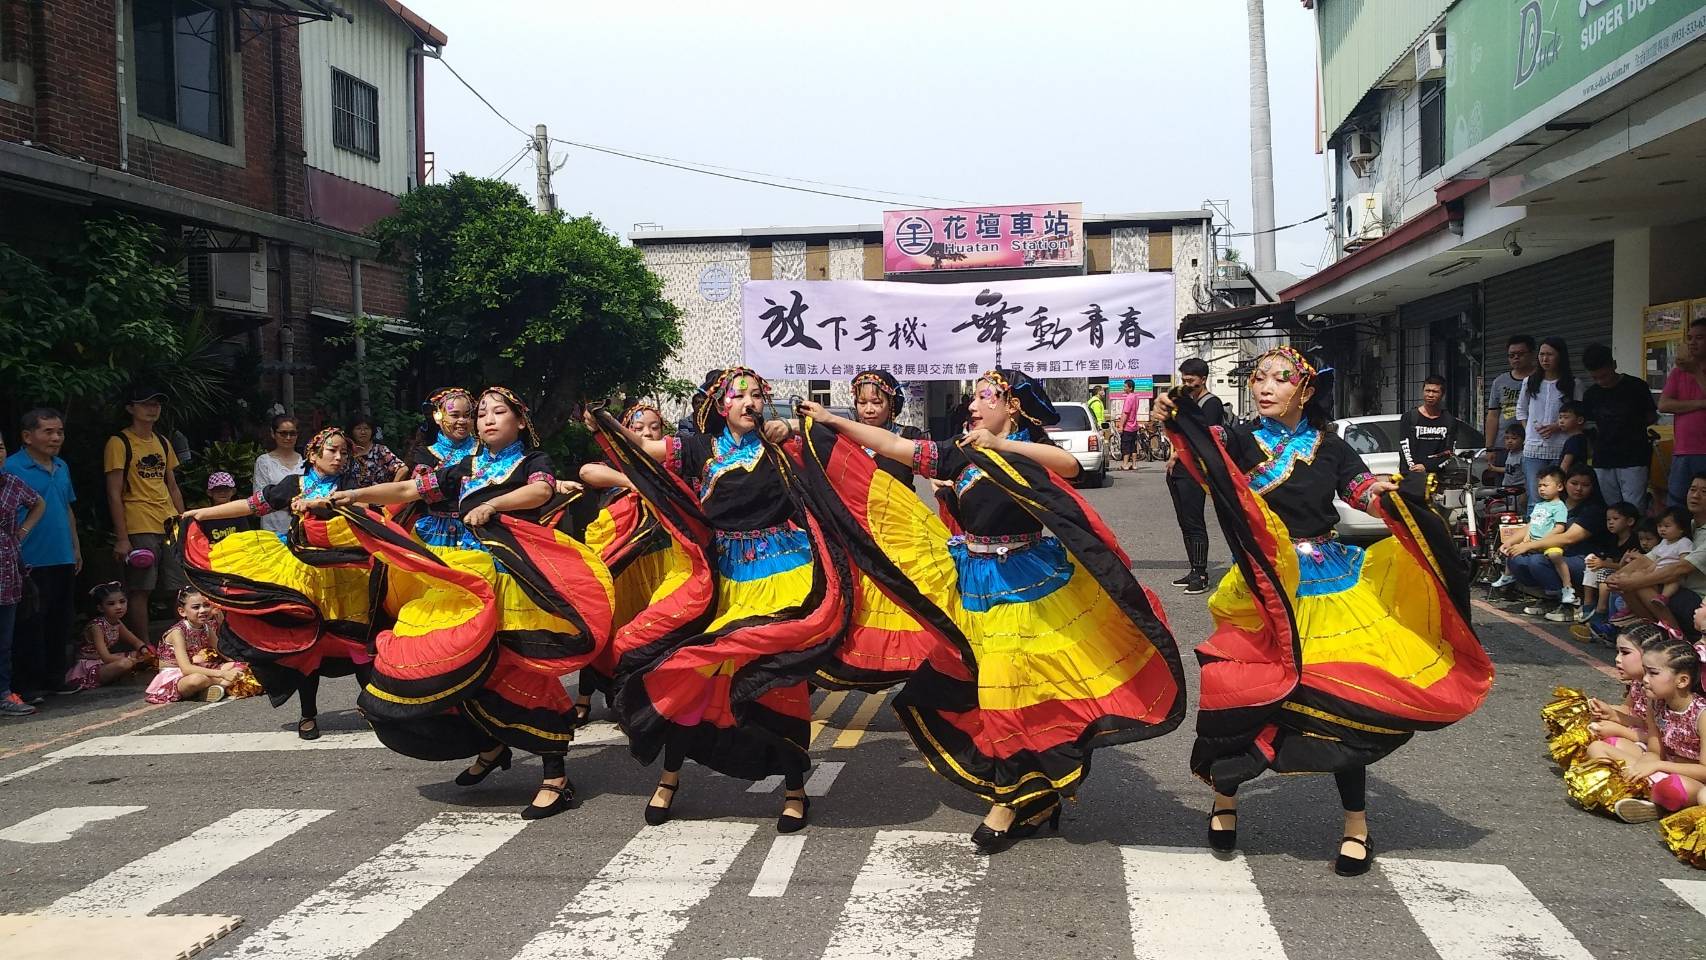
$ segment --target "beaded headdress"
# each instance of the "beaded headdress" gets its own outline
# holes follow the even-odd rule
[[[526,437],[528,448],[538,448],[539,440],[530,413],[529,406],[507,387],[494,385],[482,389],[480,396],[495,395],[502,399],[521,419],[521,433]]]

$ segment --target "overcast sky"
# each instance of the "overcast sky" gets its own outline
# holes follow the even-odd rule
[[[528,131],[544,122],[554,137],[706,164],[853,186],[804,186],[877,198],[877,202],[827,197],[710,177],[557,145],[555,191],[565,212],[590,213],[623,237],[639,222],[671,228],[876,223],[883,209],[917,204],[1083,202],[1087,214],[1196,209],[1206,200],[1228,200],[1236,230],[1250,230],[1246,5],[1242,0],[1078,0],[816,4],[762,0],[661,0],[597,3],[550,0],[407,0],[411,8],[449,34],[444,58],[509,118]],[[1266,16],[1279,225],[1326,210],[1323,163],[1314,148],[1315,47],[1311,16],[1294,0],[1268,0]],[[524,142],[437,63],[427,62],[427,148],[435,152],[439,171],[495,176],[517,155]],[[1325,244],[1324,223],[1317,222],[1278,234],[1278,266],[1304,276],[1316,270]],[[523,158],[506,178],[534,194],[531,158]]]

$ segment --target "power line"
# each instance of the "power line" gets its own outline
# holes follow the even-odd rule
[[[454,77],[501,120],[517,132],[531,140],[532,135],[513,122],[499,110],[482,94],[457,72],[454,67],[441,57],[437,58]]]
[[[1324,219],[1328,216],[1327,212],[1323,212],[1310,218],[1268,230],[1245,233],[1235,233],[1230,235],[1235,238],[1249,237],[1278,232]]]
[[[499,168],[500,172],[492,174],[488,179],[500,179],[512,169],[527,152],[534,147],[530,141],[528,144],[524,144],[506,163]]]

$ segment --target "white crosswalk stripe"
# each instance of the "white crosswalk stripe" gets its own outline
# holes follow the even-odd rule
[[[1661,882],[1678,897],[1687,903],[1702,915],[1706,917],[1706,881],[1680,880],[1666,879]]]
[[[1214,960],[1231,956],[1247,960],[1283,960],[1287,957],[1247,861],[1240,854],[1224,861],[1199,849],[1131,846],[1121,848],[1136,960]]]
[[[46,911],[53,914],[111,913],[116,907],[130,913],[149,913],[314,822],[334,812],[330,810],[243,809],[198,829],[193,834],[163,847],[54,902]]]
[[[79,830],[91,824],[115,819],[133,813],[145,810],[146,806],[77,806],[57,808],[36,815],[0,831],[0,839],[20,843],[41,844],[63,842]]]
[[[1501,865],[1386,858],[1380,861],[1381,869],[1443,960],[1592,960],[1591,954],[1509,869]]]
[[[960,960],[971,957],[975,947],[982,883],[988,860],[975,852],[962,834],[941,832],[885,830],[879,832],[855,881],[823,960]]]
[[[242,941],[230,957],[272,960],[353,960],[416,913],[520,831],[530,822],[508,814],[445,812],[432,818],[273,922]]]

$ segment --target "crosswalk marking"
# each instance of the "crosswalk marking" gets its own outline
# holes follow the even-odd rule
[[[1706,881],[1664,879],[1660,881],[1677,896],[1704,916],[1706,916]]]
[[[846,763],[842,761],[826,761],[816,764],[803,786],[804,793],[810,797],[822,797],[827,795]],[[784,785],[784,778],[780,775],[773,775],[754,782],[748,787],[746,792],[756,794],[773,793]]]
[[[810,726],[810,735],[807,747],[809,749],[815,745],[824,728],[847,697],[847,691],[833,691],[827,694],[814,712],[812,722]]]
[[[511,814],[445,812],[432,818],[240,943],[230,957],[272,960],[353,960],[419,911],[529,823]]]
[[[329,810],[303,809],[244,809],[197,829],[194,833],[129,863],[80,890],[64,896],[46,909],[51,914],[110,913],[116,908],[145,915],[314,822],[333,813]]]
[[[0,839],[19,843],[40,844],[63,842],[83,827],[99,822],[116,819],[125,815],[145,810],[146,806],[76,806],[56,808],[26,819],[0,832]]]
[[[851,749],[859,744],[867,731],[869,725],[887,698],[887,692],[866,694],[846,728],[841,731],[832,745],[832,749]]]
[[[525,945],[514,960],[542,960],[570,956],[590,960],[661,960],[688,923],[691,911],[706,899],[758,827],[745,823],[676,821],[643,831],[628,843],[559,913],[548,928]]]
[[[916,957],[932,960],[962,960],[973,955],[980,904],[979,890],[988,864],[960,834],[924,831],[880,830],[859,873],[822,960],[909,960]]]
[[[780,897],[785,894],[806,840],[804,834],[797,834],[776,836],[748,895],[752,897],[769,898]]]
[[[1199,848],[1121,846],[1133,944],[1137,960],[1206,960],[1232,956],[1243,960],[1283,960],[1287,957],[1247,862],[1241,854],[1224,861]]]
[[[290,730],[265,732],[151,735],[98,737],[79,742],[47,755],[56,759],[123,756],[154,756],[244,752],[314,751],[353,749],[382,749],[382,745],[371,731],[343,733],[327,733],[317,740],[304,740]]]
[[[1501,865],[1384,858],[1380,862],[1383,872],[1443,960],[1593,960],[1588,951],[1509,869]]]

